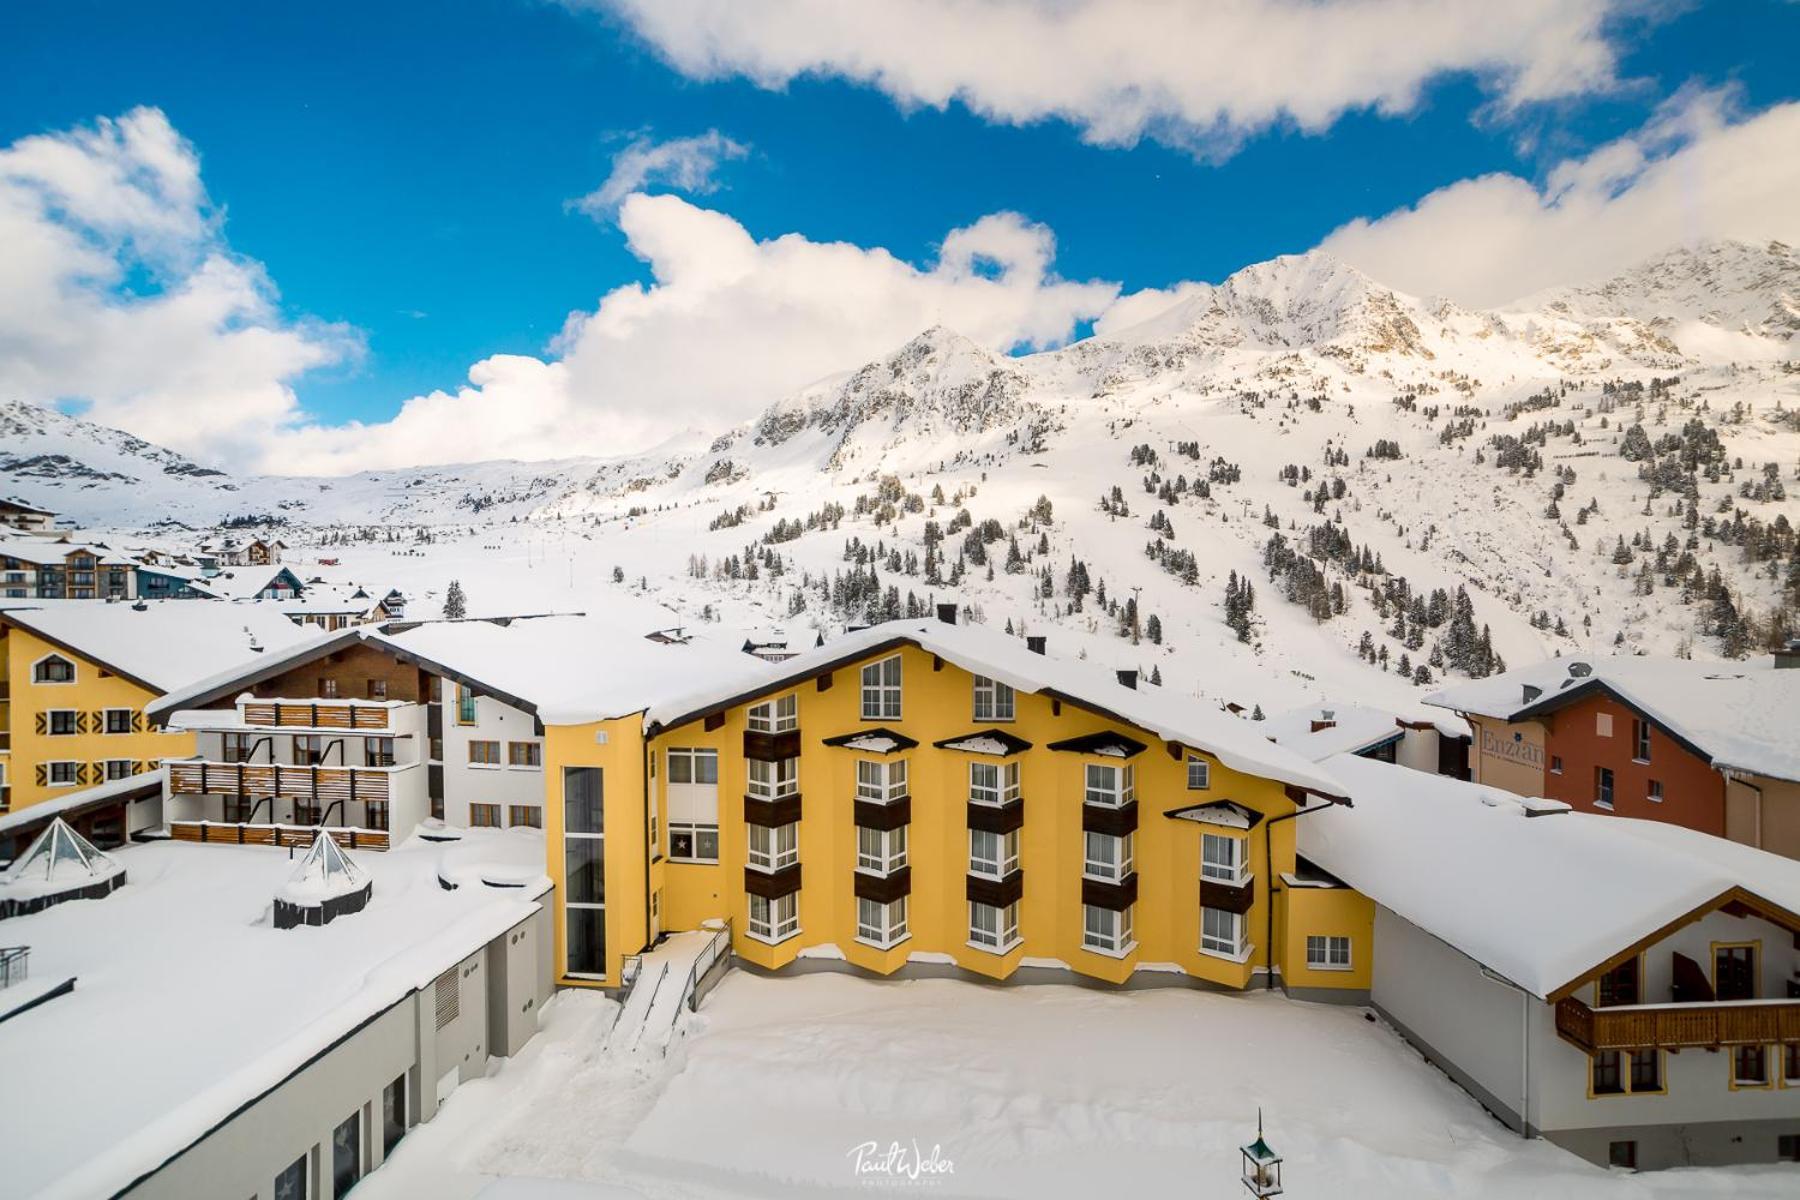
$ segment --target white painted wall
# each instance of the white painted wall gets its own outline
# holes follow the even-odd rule
[[[542,809],[545,786],[542,768],[516,768],[507,765],[509,741],[542,743],[542,736],[537,733],[533,716],[489,696],[477,697],[475,725],[459,725],[455,681],[441,680],[443,700],[445,821],[452,826],[468,827],[470,803],[499,804],[502,823],[507,823],[509,807],[522,804]],[[472,766],[469,761],[468,744],[475,739],[500,742],[501,764],[497,767]]]

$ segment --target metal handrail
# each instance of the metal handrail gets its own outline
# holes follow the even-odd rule
[[[697,1011],[698,1003],[696,992],[699,980],[725,955],[729,954],[732,940],[732,923],[730,918],[726,918],[721,928],[715,931],[693,963],[683,987],[682,998],[689,1011]]]
[[[5,988],[24,981],[28,975],[28,965],[29,947],[0,947],[0,988]]]

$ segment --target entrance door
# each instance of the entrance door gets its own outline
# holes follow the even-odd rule
[[[1757,976],[1756,947],[1749,945],[1719,946],[1715,951],[1714,985],[1716,998],[1721,1001],[1755,999],[1757,994]]]

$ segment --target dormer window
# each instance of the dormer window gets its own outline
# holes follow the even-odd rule
[[[780,698],[752,706],[748,711],[747,726],[750,731],[761,733],[781,733],[794,731],[798,728],[797,711],[797,694],[790,694]]]
[[[75,668],[73,662],[58,655],[50,655],[34,664],[33,671],[33,682],[40,684],[63,684],[75,682]]]

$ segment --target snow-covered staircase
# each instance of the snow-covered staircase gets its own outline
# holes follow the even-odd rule
[[[647,1054],[665,1055],[685,1013],[697,1006],[696,997],[713,970],[729,962],[730,933],[729,926],[674,934],[640,956],[638,973],[607,1039],[607,1052],[612,1055]]]

